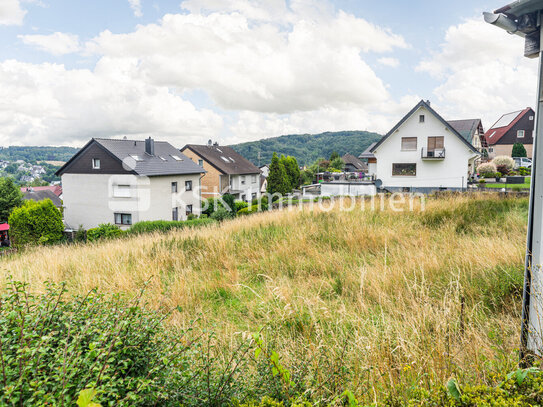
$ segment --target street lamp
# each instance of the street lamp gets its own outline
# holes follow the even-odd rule
[[[536,112],[537,119],[535,129],[530,194],[529,217],[528,223],[523,298],[521,330],[520,361],[523,366],[527,365],[532,355],[543,356],[543,267],[543,202],[543,139],[539,142],[543,135],[543,55],[540,48],[542,34],[541,25],[543,13],[543,0],[518,0],[497,10],[493,13],[484,13],[485,21],[509,32],[525,38],[525,45],[524,56],[531,58],[540,57]],[[542,159],[540,164],[538,158]]]

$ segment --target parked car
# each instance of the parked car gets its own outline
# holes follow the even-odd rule
[[[532,164],[532,160],[528,158],[524,157],[513,157],[513,158],[515,162],[515,169],[517,169],[520,167],[531,168]]]

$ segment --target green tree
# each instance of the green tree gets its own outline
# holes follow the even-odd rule
[[[58,242],[63,239],[63,232],[64,228],[60,211],[54,205],[50,199],[37,202],[30,200],[26,201],[22,206],[14,209],[9,217],[11,237],[14,245],[19,247],[28,245],[43,244],[50,244]]]
[[[18,186],[16,186],[11,178],[0,178],[0,223],[4,223],[8,221],[9,216],[13,209],[21,205],[23,201],[22,196],[23,196]]]
[[[339,158],[340,158],[340,156],[338,152],[337,151],[333,151],[331,154],[330,158],[330,162],[331,162]]]
[[[335,169],[341,171],[343,171],[345,166],[345,163],[341,157],[337,157],[330,162],[329,168],[331,169]]]
[[[523,144],[521,143],[515,143],[513,146],[512,153],[512,157],[527,157],[527,152]]]
[[[278,193],[284,195],[290,192],[291,188],[290,181],[284,166],[275,152],[274,151],[272,158],[269,171],[267,190],[268,193],[273,194]]]
[[[295,189],[299,187],[300,183],[300,170],[296,158],[291,156],[285,157],[281,155],[280,163],[284,166],[289,182],[291,189]]]

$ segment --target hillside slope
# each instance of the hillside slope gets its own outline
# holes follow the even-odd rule
[[[251,161],[256,165],[263,165],[271,162],[273,152],[280,154],[290,155],[295,157],[300,165],[309,165],[319,158],[329,158],[332,152],[335,151],[342,155],[346,153],[350,153],[356,156],[360,154],[372,143],[377,141],[382,137],[379,134],[365,131],[343,131],[339,132],[327,132],[313,135],[307,134],[287,135],[250,142],[232,145],[235,150]],[[260,161],[258,157],[260,151]]]
[[[350,212],[318,209],[268,212],[236,219],[205,228],[83,245],[37,248],[1,261],[0,275],[28,281],[33,290],[43,290],[45,280],[66,281],[69,292],[83,294],[96,286],[104,292],[136,293],[148,280],[146,296],[151,306],[177,309],[171,322],[178,327],[200,316],[199,327],[216,331],[218,359],[228,360],[238,342],[260,328],[265,342],[279,353],[282,364],[291,371],[300,391],[325,399],[350,388],[362,402],[370,403],[388,396],[404,401],[415,384],[427,389],[441,385],[454,375],[460,382],[494,384],[493,378],[516,368],[527,200],[464,196],[428,201],[424,212],[416,203],[414,212],[371,212],[369,203]],[[257,388],[257,373],[243,376],[249,388]],[[249,358],[249,369],[258,369]]]
[[[8,146],[10,147],[0,148],[0,160],[13,161],[22,160],[26,162],[53,161],[66,162],[80,149],[71,147],[62,147],[42,146],[38,147],[34,146]]]

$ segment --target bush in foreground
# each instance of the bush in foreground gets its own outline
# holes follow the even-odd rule
[[[477,168],[477,172],[483,177],[493,177],[496,172],[497,172],[497,168],[495,164],[491,163],[482,163],[484,164],[480,164]]]
[[[118,226],[108,223],[106,224],[101,224],[96,228],[92,228],[88,230],[86,236],[88,241],[91,242],[104,239],[109,239],[119,237],[124,233]]]

